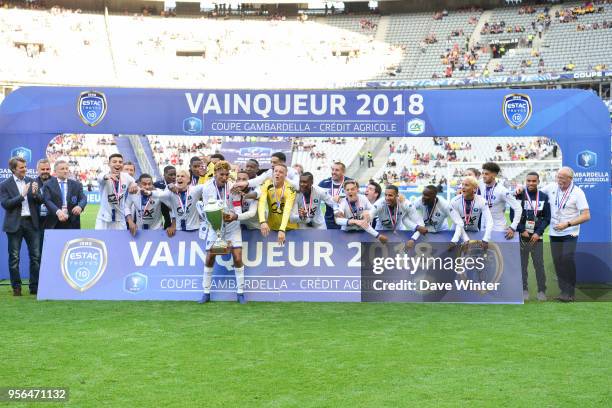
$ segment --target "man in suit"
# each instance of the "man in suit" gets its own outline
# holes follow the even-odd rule
[[[38,176],[35,180],[37,183],[42,197],[44,185],[51,177],[51,172],[50,163],[48,159],[44,158],[37,161],[37,172]],[[40,242],[39,246],[42,257],[42,253],[44,241],[44,231],[46,223],[47,218],[48,210],[44,203],[38,207],[39,214],[40,236]]]
[[[49,211],[45,228],[48,229],[80,229],[80,215],[84,209],[87,203],[87,199],[83,192],[82,184],[76,180],[68,179],[69,169],[68,162],[60,160],[54,163],[54,169],[56,177],[51,178],[45,185],[43,192],[43,197],[45,204]]]
[[[161,190],[165,190],[167,186],[176,183],[176,167],[169,165],[164,167],[163,174],[164,180],[156,181],[153,186]],[[170,211],[169,207],[162,203],[161,206],[161,211],[164,221],[163,229],[167,229],[171,224],[171,218]]]
[[[2,230],[7,233],[8,239],[9,265],[10,278],[14,296],[21,296],[21,279],[19,271],[20,255],[22,240],[25,239],[28,249],[30,261],[30,279],[29,284],[30,294],[37,294],[40,263],[40,230],[38,206],[43,202],[38,182],[26,176],[26,161],[20,157],[14,157],[9,160],[9,168],[14,175],[0,184],[0,203],[6,211]]]

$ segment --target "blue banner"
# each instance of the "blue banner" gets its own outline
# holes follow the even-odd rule
[[[84,191],[85,196],[86,195],[88,204],[100,204],[100,195],[99,191]]]
[[[167,238],[164,231],[140,231],[135,238],[123,231],[99,231],[47,230],[39,288],[38,299],[104,300],[196,300],[201,297],[204,250],[204,241],[198,239],[195,233],[178,232],[174,238]],[[288,232],[288,241],[284,247],[279,246],[273,234],[265,240],[258,231],[243,231],[243,258],[245,269],[246,295],[252,301],[362,302],[361,260],[369,254],[362,254],[362,243],[375,241],[370,235],[363,233],[344,233],[339,231],[297,230]],[[435,300],[474,303],[522,303],[522,281],[516,240],[510,246],[500,233],[495,233],[493,239],[506,244],[500,245],[491,244],[491,253],[499,252],[497,259],[503,267],[490,271],[491,284],[498,284],[495,291],[461,290]],[[213,277],[212,300],[235,300],[235,282],[231,257],[218,258]],[[426,242],[450,242],[451,232],[428,234]],[[400,242],[409,238],[407,232],[390,235],[391,240]],[[409,297],[409,301],[435,301],[425,296]]]
[[[517,90],[505,89],[471,90],[299,90],[171,90],[149,89],[53,87],[24,87],[10,94],[0,106],[0,154],[7,160],[14,154],[30,155],[31,164],[44,156],[46,145],[53,136],[64,133],[198,135],[219,136],[233,135],[287,137],[312,136],[381,137],[394,136],[453,137],[546,136],[557,142],[562,153],[563,165],[572,167],[576,174],[575,183],[584,190],[590,206],[591,221],[581,226],[581,242],[610,242],[610,121],[608,109],[593,92],[576,90]],[[584,271],[578,277],[579,281],[596,281],[592,272]],[[6,264],[6,252],[0,252],[0,264]]]

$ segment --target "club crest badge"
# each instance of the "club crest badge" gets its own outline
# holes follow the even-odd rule
[[[520,129],[525,126],[531,117],[532,113],[532,104],[528,95],[522,94],[509,94],[504,97],[502,107],[502,111],[504,118],[510,127],[516,129]]]
[[[89,289],[97,283],[102,276],[106,268],[108,259],[106,246],[104,242],[93,238],[82,238],[67,242],[62,253],[61,260],[61,269],[65,280],[71,287],[78,291],[83,292]]]
[[[82,121],[87,125],[92,127],[98,125],[103,119],[107,111],[107,107],[108,107],[105,95],[103,93],[95,91],[87,91],[80,94],[77,106],[77,111]]]

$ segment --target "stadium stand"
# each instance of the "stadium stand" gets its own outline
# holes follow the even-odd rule
[[[543,49],[546,61],[553,69],[560,71],[572,64],[572,71],[599,71],[610,68],[612,61],[612,49],[610,45],[612,41],[612,4],[598,4],[583,8],[581,3],[569,3],[563,5],[563,10],[559,11],[558,17],[555,12],[554,20],[556,24],[552,24],[550,31],[544,38]],[[564,16],[572,15],[568,22],[561,22]]]
[[[198,155],[208,155],[216,153],[220,150],[222,142],[221,138],[202,136],[161,136],[157,135],[146,137],[150,145],[157,165],[161,174],[163,174],[163,168],[168,165],[181,166],[188,167],[191,157]]]
[[[474,9],[458,12],[437,14],[433,16],[429,13],[403,14],[390,16],[389,28],[385,38],[387,42],[394,44],[400,44],[405,53],[400,67],[392,76],[396,79],[412,79],[429,78],[437,76],[443,77],[446,66],[450,66],[448,62],[444,64],[445,59],[456,59],[456,76],[466,76],[475,71],[478,65],[486,64],[488,59],[486,54],[482,53],[479,46],[472,47],[469,42],[476,23],[482,11]],[[473,50],[474,59],[474,71],[468,68],[471,53],[466,52],[466,41],[468,45],[468,51]],[[379,79],[388,79],[388,75],[379,75]],[[418,48],[414,44],[419,44]]]
[[[0,7],[0,53],[2,60],[0,67],[0,77],[6,82],[28,82],[58,84],[81,84],[93,81],[103,83],[111,83],[114,78],[111,55],[106,35],[103,15],[87,14],[53,7],[49,10],[24,10],[16,8]]]
[[[300,164],[306,169],[311,172],[316,180],[320,180],[330,176],[331,165],[335,162],[342,162],[348,167],[355,160],[365,143],[365,138],[296,138],[293,142],[293,146],[292,165]]]
[[[377,41],[366,31],[359,32],[342,28],[346,25],[357,24],[355,18],[329,18],[339,26],[291,21],[272,21],[206,20],[206,25],[197,19],[156,19],[140,17],[110,16],[109,21],[109,31],[119,78],[132,78],[136,86],[151,86],[152,81],[157,86],[183,86],[187,84],[202,86],[219,86],[219,77],[232,87],[246,88],[255,86],[294,87],[296,83],[306,87],[319,86],[322,82],[330,86],[340,78],[356,81],[373,75],[383,66],[399,59],[399,50]],[[160,60],[173,62],[159,65]],[[245,66],[250,68],[247,76],[244,71]],[[137,34],[127,36],[128,32]],[[270,64],[271,60],[279,63]]]
[[[48,144],[47,155],[52,164],[60,159],[69,161],[71,171],[86,187],[89,183],[93,189],[97,189],[96,178],[101,170],[105,168],[108,155],[118,152],[116,141],[114,135],[96,135],[66,134],[57,136]],[[366,138],[295,138],[292,142],[293,153],[291,165],[300,164],[306,169],[312,172],[317,180],[328,177],[332,163],[340,161],[348,166],[354,161],[365,143]],[[201,136],[171,136],[156,135],[146,137],[154,156],[155,163],[161,174],[165,166],[173,165],[187,168],[191,156],[200,155],[208,155],[220,152],[223,141],[248,141],[241,137],[226,137],[222,138]],[[249,138],[250,143],[260,140],[273,141],[279,138]]]
[[[513,162],[541,160],[552,158],[554,143],[547,138],[521,138],[493,137],[480,140],[472,146],[473,138],[465,137],[456,137],[452,138],[411,138],[409,143],[402,139],[394,139],[386,146],[389,150],[389,158],[386,164],[379,169],[374,178],[378,181],[400,185],[410,185],[435,184],[450,174],[447,167],[451,164],[476,163],[476,167],[487,161],[503,162],[508,161]],[[502,177],[511,182],[523,172],[527,166],[517,166],[505,169]],[[453,170],[449,181],[452,186],[462,176],[462,172]],[[461,166],[455,168],[461,170]],[[560,155],[555,159],[560,159]]]
[[[612,37],[612,3],[600,1],[593,3],[567,3],[562,5],[507,7],[490,10],[472,9],[426,13],[394,14],[388,16],[368,15],[318,16],[307,21],[251,19],[160,18],[140,15],[126,16],[91,14],[54,7],[49,10],[26,10],[0,6],[0,53],[7,58],[0,68],[2,81],[18,83],[89,84],[105,84],[166,87],[181,86],[238,87],[325,87],[372,79],[407,79],[456,78],[572,71],[600,71],[610,68],[612,52],[608,45]],[[244,66],[249,66],[249,75],[244,74]]]

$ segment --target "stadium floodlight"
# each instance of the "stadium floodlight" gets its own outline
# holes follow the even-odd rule
[[[172,0],[165,0],[164,3],[164,11],[174,11],[176,8],[176,1]]]
[[[308,9],[313,10],[320,10],[324,9],[326,4],[328,5],[328,6],[332,4],[327,2],[321,1],[311,1],[313,2],[308,2],[307,5]]]
[[[208,0],[206,1],[201,1],[200,4],[200,11],[203,12],[209,12],[214,10],[215,5],[212,1]]]

